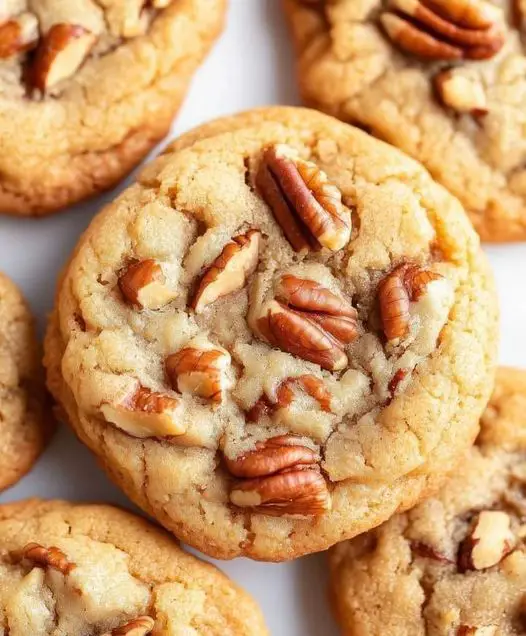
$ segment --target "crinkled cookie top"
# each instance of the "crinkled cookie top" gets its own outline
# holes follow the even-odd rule
[[[181,636],[230,636],[267,634],[260,614],[254,602],[213,567],[182,551],[168,535],[139,518],[112,507],[29,500],[21,503],[0,507],[0,635],[5,636]]]
[[[526,103],[526,61],[524,45],[526,4],[520,0],[334,0],[328,1],[286,0],[285,4],[299,56],[299,76],[302,92],[308,103],[350,122],[356,122],[421,161],[436,179],[460,199],[484,239],[489,241],[522,240],[526,237],[526,138],[524,132],[524,114]]]
[[[518,636],[526,633],[526,418],[526,372],[502,368],[498,375],[495,393],[482,420],[482,430],[476,444],[437,497],[427,500],[406,514],[394,517],[378,529],[334,548],[331,556],[333,597],[346,635],[447,636]]]
[[[62,284],[57,314],[60,339],[47,341],[50,366],[60,365],[66,393],[54,390],[62,402],[71,394],[77,415],[69,414],[84,439],[125,477],[125,487],[166,524],[213,553],[285,554],[335,542],[337,536],[368,523],[370,499],[416,470],[425,476],[431,456],[444,453],[444,463],[471,441],[491,381],[497,311],[492,285],[476,237],[457,201],[435,184],[417,164],[361,132],[320,114],[298,109],[276,108],[224,120],[189,135],[145,170],[137,183],[93,222],[72,260]],[[378,507],[395,505],[410,496],[398,493]],[[143,459],[128,466],[129,454]]]
[[[40,454],[51,430],[50,415],[47,411],[40,351],[35,334],[33,319],[27,305],[15,285],[4,275],[0,274],[0,490],[12,485],[30,469]]]

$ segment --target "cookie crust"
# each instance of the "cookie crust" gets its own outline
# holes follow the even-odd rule
[[[524,408],[526,397],[526,371],[502,367],[498,372],[495,392],[481,420],[482,429],[476,444],[467,454],[453,475],[436,497],[424,502],[405,514],[396,516],[375,530],[333,548],[329,554],[331,573],[331,599],[344,634],[351,636],[390,634],[401,636],[423,636],[429,634],[501,634],[511,636],[525,633],[526,550],[524,524],[526,506],[524,495],[526,448]],[[491,551],[485,554],[472,552],[473,546],[466,539],[483,513],[493,520],[486,527],[491,534],[478,537],[478,545],[488,548],[487,536],[491,537]],[[510,526],[499,536],[499,524],[503,521]],[[481,560],[473,562],[473,553]]]
[[[430,180],[421,167],[393,149],[329,117],[309,110],[277,107],[215,121],[179,139],[170,150],[142,172],[139,182],[94,221],[75,253],[58,288],[57,304],[46,337],[46,360],[49,387],[81,439],[96,453],[103,467],[126,493],[176,535],[209,554],[223,559],[245,554],[255,559],[280,561],[325,548],[347,536],[358,534],[412,504],[437,487],[447,469],[476,436],[480,414],[491,388],[497,326],[493,284],[477,239],[456,201]],[[196,410],[194,422],[200,422],[176,446],[152,439],[135,439],[79,407],[78,401],[92,390],[74,380],[84,363],[68,371],[71,360],[80,360],[90,348],[98,282],[85,297],[82,288],[100,266],[97,254],[109,253],[100,239],[111,235],[114,252],[108,263],[120,263],[130,245],[127,233],[141,218],[144,205],[161,205],[185,210],[185,214],[195,214],[201,220],[200,235],[211,238],[220,215],[231,209],[232,219],[222,221],[233,228],[248,221],[260,226],[270,238],[265,246],[276,245],[288,264],[292,256],[278,227],[270,220],[269,212],[246,180],[246,164],[269,143],[286,141],[310,151],[349,196],[377,199],[382,189],[400,186],[405,193],[417,192],[432,231],[421,240],[424,251],[434,239],[457,274],[457,302],[450,312],[451,320],[441,331],[439,350],[420,363],[409,386],[376,421],[392,422],[370,447],[365,437],[349,442],[338,435],[326,446],[330,433],[313,428],[310,444],[324,449],[324,471],[333,471],[332,510],[314,519],[269,516],[255,512],[237,511],[226,503],[228,481],[216,450],[221,438],[227,442],[222,451],[232,457],[249,446],[234,432],[243,420],[233,403],[224,429],[209,429],[206,423],[221,418],[221,410]],[[372,202],[370,212],[361,212],[360,229],[353,245],[357,268],[369,262],[368,233],[385,213]],[[218,335],[220,344],[235,353],[234,339],[246,338],[246,331],[232,315],[232,323]],[[340,171],[320,156],[337,138],[344,167]],[[382,268],[401,257],[407,245],[392,243],[393,255],[380,251],[377,266]],[[283,425],[263,425],[259,439],[287,432]],[[409,408],[423,428],[403,434]],[[221,304],[224,313],[247,307],[245,291],[230,308]],[[364,466],[349,466],[346,457],[362,457]],[[425,413],[434,413],[431,430],[420,417]],[[209,178],[193,187],[195,170]],[[357,374],[352,394],[364,385]],[[390,446],[392,454],[374,451],[376,442],[379,449]],[[219,178],[215,173],[221,164],[229,167]],[[421,434],[423,446],[418,450],[413,441]],[[301,362],[292,362],[300,369],[314,369]],[[371,471],[367,463],[374,457],[377,466]],[[180,468],[163,470],[175,460]],[[219,313],[204,318],[212,325]],[[340,447],[349,449],[341,458],[337,452]],[[330,384],[330,374],[317,373]],[[437,405],[445,401],[448,406],[444,412]],[[416,415],[408,404],[418,404]],[[133,242],[146,240],[134,235]],[[194,436],[202,437],[196,447]]]
[[[137,516],[108,505],[77,504],[61,501],[45,501],[33,499],[0,506],[0,535],[2,546],[0,557],[3,593],[0,605],[0,624],[9,624],[11,634],[18,636],[29,633],[26,629],[40,627],[39,634],[64,633],[108,634],[140,618],[148,628],[140,634],[176,633],[183,629],[196,634],[224,635],[263,635],[267,633],[260,610],[250,596],[234,584],[216,568],[183,551],[166,532]],[[63,555],[58,568],[46,565],[45,559],[35,562],[30,558],[21,558],[28,544],[37,544],[46,550],[52,547],[59,549]]]
[[[524,103],[524,47],[515,9],[511,1],[503,0],[495,3],[502,11],[505,45],[493,58],[481,61],[456,60],[454,64],[422,59],[402,51],[390,41],[381,25],[381,14],[393,5],[383,0],[338,0],[334,2],[306,2],[302,0],[283,0],[297,55],[298,79],[301,92],[306,104],[366,129],[376,136],[396,146],[423,163],[435,179],[460,199],[482,239],[489,242],[521,241],[526,239],[526,199],[524,163],[526,147],[521,126]],[[483,104],[471,112],[458,112],[442,104],[437,94],[435,76],[447,69],[476,88]]]
[[[126,7],[123,2],[110,0],[98,3],[84,2],[102,15],[107,45],[100,55],[95,51],[72,77],[65,79],[45,97],[31,99],[22,91],[18,57],[0,61],[0,85],[3,89],[0,104],[0,141],[3,151],[0,161],[0,212],[20,216],[40,216],[60,210],[71,204],[109,189],[130,172],[167,133],[173,118],[182,103],[192,77],[222,29],[226,8],[226,0],[179,0],[159,10],[145,34],[120,40],[113,35],[117,28],[113,15],[123,11],[134,12],[135,0]],[[82,20],[84,16],[81,2],[78,10]]]
[[[35,334],[33,320],[28,307],[15,285],[5,276],[0,273],[0,431],[0,491],[14,484],[30,470],[42,452],[54,427],[47,405],[40,359],[40,349]]]

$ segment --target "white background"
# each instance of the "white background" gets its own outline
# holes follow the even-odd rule
[[[226,32],[196,77],[191,91],[174,127],[174,135],[217,116],[268,104],[299,104],[293,72],[293,58],[278,0],[232,0]],[[315,555],[287,564],[264,564],[241,559],[219,564],[233,579],[252,593],[262,606],[272,636],[335,636],[338,632],[330,616],[327,600],[327,579],[324,555]],[[46,314],[51,310],[57,275],[81,233],[104,202],[116,194],[110,194],[48,219],[34,220],[0,219],[0,268],[21,286],[38,318],[41,334],[44,328]],[[0,496],[0,503],[31,496],[117,503],[129,507],[129,503],[106,479],[88,452],[80,445],[69,431],[62,427],[33,472],[15,487]],[[526,244],[491,246],[487,251],[494,267],[500,294],[502,317],[501,362],[526,367],[525,327],[526,323]]]

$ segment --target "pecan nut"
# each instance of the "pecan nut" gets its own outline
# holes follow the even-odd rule
[[[28,543],[19,554],[15,555],[17,561],[26,560],[38,567],[51,568],[60,572],[66,576],[77,566],[70,562],[65,554],[58,548],[54,546],[47,548],[37,543]]]
[[[458,556],[458,565],[459,571],[464,572],[470,570],[483,570],[497,565],[513,548],[515,544],[515,537],[510,528],[511,517],[503,511],[491,510],[479,512],[468,535],[460,545]]]
[[[357,313],[350,303],[336,295],[315,281],[303,279],[290,275],[283,275],[280,280],[276,289],[276,299],[264,305],[262,312],[253,323],[257,335],[282,350],[319,365],[327,370],[340,370],[346,367],[349,362],[343,348],[358,337]]]
[[[384,12],[380,18],[383,28],[391,40],[402,50],[420,57],[435,60],[480,59],[492,58],[504,45],[504,33],[499,21],[498,12],[494,6],[482,0],[391,0],[392,10]]]
[[[126,267],[119,277],[118,285],[125,299],[130,303],[144,309],[157,309],[164,306],[176,298],[177,293],[169,289],[166,284],[166,278],[163,273],[161,266],[152,258],[132,263]]]
[[[201,313],[207,306],[224,296],[236,292],[244,287],[248,278],[256,269],[258,262],[258,257],[262,233],[257,230],[250,230],[244,234],[236,236],[226,245],[221,253],[207,270],[201,279],[191,301],[190,305],[196,313]]]
[[[127,623],[112,630],[102,636],[145,636],[151,633],[155,625],[154,619],[148,616],[141,616],[132,620]]]
[[[339,251],[350,241],[352,227],[350,211],[343,205],[340,192],[337,187],[330,183],[326,174],[314,163],[300,159],[292,148],[282,145],[273,145],[265,150],[256,179],[256,184],[293,249],[298,252],[314,250],[324,247],[332,251]]]
[[[42,92],[46,92],[61,81],[70,77],[77,71],[86,59],[97,40],[97,36],[82,26],[73,24],[60,23],[52,26],[48,33],[42,38],[36,51],[31,74],[33,87]]]
[[[27,12],[15,17],[0,25],[0,59],[8,58],[31,49],[37,44],[39,37],[38,19],[32,14]]]
[[[325,479],[321,473],[318,462],[318,457],[315,452],[299,443],[299,438],[292,435],[283,435],[258,443],[255,450],[233,460],[225,457],[225,462],[228,469],[234,476],[243,478],[236,482],[230,493],[230,501],[238,507],[249,508],[267,515],[279,516],[283,515],[318,516],[330,509],[331,500]]]
[[[495,636],[497,633],[497,629],[498,629],[496,625],[475,626],[462,625],[458,627],[456,634],[458,636]]]
[[[442,279],[441,275],[419,267],[413,264],[406,263],[397,267],[381,281],[378,290],[378,296],[381,316],[384,332],[389,341],[402,338],[408,334],[410,322],[410,303],[416,301],[424,294],[427,287],[431,282]]]
[[[186,347],[166,359],[165,365],[167,374],[173,388],[182,393],[187,392],[216,403],[220,403],[227,385],[225,373],[230,364],[230,356],[225,350],[211,349],[201,349],[194,347]]]
[[[101,405],[101,411],[105,419],[130,435],[138,438],[177,436],[185,433],[186,429],[178,420],[179,400],[165,393],[154,392],[144,386],[139,386],[134,393],[128,396],[118,404],[105,404]]]

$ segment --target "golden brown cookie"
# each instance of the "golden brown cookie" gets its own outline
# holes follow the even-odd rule
[[[484,241],[526,240],[526,136],[524,122],[526,106],[526,60],[524,47],[526,4],[517,0],[394,0],[283,0],[298,56],[298,76],[302,95],[307,104],[362,127],[406,152],[423,163],[435,179],[459,198]]]
[[[110,188],[127,174],[169,130],[172,120],[184,97],[193,74],[204,58],[222,28],[227,0],[76,0],[57,2],[50,0],[7,0],[0,4],[0,213],[20,215],[43,215],[59,210],[70,204]]]
[[[96,453],[105,469],[131,498],[182,539],[209,554],[226,558],[242,555],[265,560],[284,560],[324,548],[381,523],[397,510],[412,505],[429,490],[477,434],[479,417],[492,389],[498,311],[492,281],[476,235],[457,201],[438,186],[416,162],[358,130],[312,110],[276,107],[219,120],[186,135],[141,173],[138,182],[98,216],[78,245],[61,281],[45,347],[49,386],[80,438]]]
[[[136,516],[113,507],[102,505],[79,505],[58,501],[28,500],[0,507],[0,633],[11,636],[45,636],[50,635],[89,636],[262,636],[268,634],[259,609],[251,598],[214,567],[183,551],[169,535],[159,528]]]
[[[344,635],[352,636],[522,636],[526,631],[526,371],[502,368],[498,373],[495,392],[481,421],[482,429],[476,443],[437,496],[422,503],[408,512],[394,517],[377,529],[335,547],[330,554],[332,598]]]
[[[29,308],[16,287],[8,278],[0,273],[0,491],[13,484],[29,471],[41,453],[52,429],[49,413],[47,409],[44,382],[40,359],[40,348],[37,342],[32,318]]]

